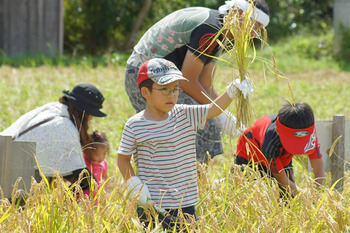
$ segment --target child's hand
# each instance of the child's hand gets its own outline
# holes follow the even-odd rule
[[[225,178],[220,178],[222,179],[214,179],[212,182],[212,189],[215,190],[220,186],[218,185],[222,185],[225,181]]]
[[[135,195],[139,195],[138,204],[138,205],[143,206],[148,206],[152,204],[151,197],[147,185],[142,183],[138,176],[131,176],[127,181],[128,191],[127,189],[128,195],[128,196],[131,200]]]
[[[226,110],[216,117],[217,122],[218,120],[218,125],[221,131],[221,133],[233,137],[242,134],[242,133],[245,129],[245,127],[241,127],[237,128],[236,123],[236,118],[232,113],[227,110]]]
[[[226,87],[226,91],[230,98],[233,99],[241,92],[245,98],[249,97],[252,93],[254,91],[252,86],[251,81],[247,76],[241,83],[240,79],[237,79],[232,82]]]
[[[228,135],[231,136],[235,136],[236,134],[235,130],[236,126],[236,118],[232,113],[227,110],[226,110],[216,117],[217,122],[218,120],[218,125],[220,129],[222,134]]]

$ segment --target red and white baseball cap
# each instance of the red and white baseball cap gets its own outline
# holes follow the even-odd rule
[[[165,85],[171,83],[175,81],[182,80],[188,81],[188,79],[184,78],[181,71],[177,68],[175,64],[165,59],[161,58],[154,58],[145,62],[140,68],[138,74],[138,87],[140,87],[140,84],[145,81],[149,79],[160,85]]]
[[[284,125],[279,121],[279,117],[277,117],[276,125],[278,134],[280,138],[282,144],[286,151],[294,155],[295,154],[311,154],[315,151],[317,146],[316,143],[317,138],[316,133],[315,124],[307,128],[300,129],[296,129],[290,128]]]

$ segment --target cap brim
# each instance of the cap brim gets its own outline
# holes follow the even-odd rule
[[[288,153],[295,154],[312,154],[316,149],[316,135],[315,124],[310,127],[302,129],[296,129],[290,128],[282,124],[279,120],[279,118],[277,118],[276,125],[279,137],[283,146]]]
[[[105,117],[108,115],[103,112],[99,110],[91,111],[89,112],[87,109],[85,112],[90,115],[94,116],[95,117]]]
[[[173,82],[178,81],[190,81],[182,76],[178,75],[165,75],[167,76],[155,77],[150,78],[156,83],[160,85],[166,85]]]

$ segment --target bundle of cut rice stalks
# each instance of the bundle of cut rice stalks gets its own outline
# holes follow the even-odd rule
[[[224,16],[224,25],[215,38],[215,39],[224,49],[228,55],[228,59],[215,58],[229,64],[235,70],[233,80],[239,78],[241,82],[249,76],[249,69],[256,59],[258,59],[267,64],[270,69],[275,75],[277,79],[284,78],[278,71],[272,52],[271,53],[271,61],[267,61],[262,58],[257,58],[256,54],[256,50],[253,39],[255,38],[261,40],[261,49],[263,49],[266,44],[267,34],[265,28],[256,28],[255,21],[251,18],[252,14],[256,14],[254,5],[251,0],[249,6],[246,11],[241,14],[236,6],[229,9],[228,14]],[[244,93],[240,92],[235,100],[236,114],[236,129],[241,129],[250,125],[253,115],[251,104],[249,99],[249,95],[244,96]],[[219,40],[221,34],[224,38],[223,42]],[[263,37],[261,37],[260,31],[263,31]]]

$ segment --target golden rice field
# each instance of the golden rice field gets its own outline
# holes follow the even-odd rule
[[[107,159],[109,163],[109,179],[103,188],[98,193],[95,199],[77,199],[63,181],[58,179],[57,188],[50,189],[44,180],[40,183],[33,182],[24,206],[17,206],[15,202],[11,203],[0,195],[0,232],[143,232],[136,213],[136,200],[126,200],[125,195],[125,188],[121,175],[117,169],[115,152],[118,147],[124,123],[134,113],[124,89],[124,66],[114,66],[92,68],[88,66],[81,66],[62,67],[43,66],[35,68],[0,66],[0,91],[2,98],[0,106],[0,132],[25,112],[51,101],[57,101],[63,89],[70,89],[79,82],[89,82],[95,84],[103,93],[106,99],[103,110],[109,114],[107,118],[93,119],[91,130],[101,130],[106,132],[112,144],[112,152]],[[342,193],[332,189],[328,173],[326,186],[319,189],[315,188],[311,174],[306,171],[305,158],[300,156],[295,164],[297,185],[302,188],[302,192],[293,199],[283,201],[279,199],[278,185],[250,170],[234,169],[234,173],[230,172],[233,162],[236,139],[224,137],[223,141],[225,149],[225,153],[216,157],[206,165],[198,164],[200,197],[196,209],[198,221],[185,223],[184,229],[193,232],[350,232],[350,188],[349,173],[344,177],[344,188]],[[348,118],[350,114],[350,73],[332,70],[320,70],[304,73],[292,73],[287,75],[295,100],[307,102],[312,106],[317,120],[331,120],[334,114],[343,114]],[[253,81],[255,91],[251,100],[254,115],[253,120],[263,115],[277,112],[285,100],[292,98],[285,80],[275,80],[274,75],[253,70],[249,74]],[[229,70],[223,67],[218,67],[215,84],[220,93],[224,91],[226,85],[232,78]],[[162,228],[158,225],[152,232],[162,232]],[[225,178],[222,182],[218,183],[213,180]],[[235,113],[234,105],[228,109]]]

